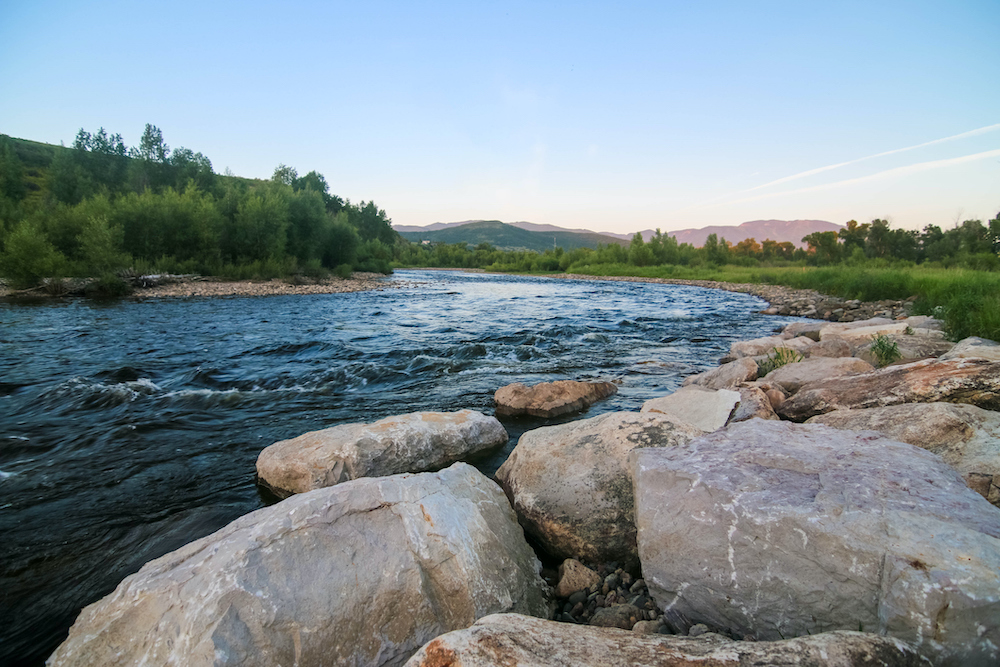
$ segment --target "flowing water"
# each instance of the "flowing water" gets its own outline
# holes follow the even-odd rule
[[[79,609],[106,594],[147,561],[216,530],[232,520],[274,501],[255,486],[254,462],[261,449],[273,442],[340,423],[366,421],[411,411],[473,409],[493,414],[492,392],[507,383],[575,379],[620,381],[619,393],[574,419],[617,410],[638,410],[644,401],[676,389],[685,376],[712,367],[733,341],[766,335],[789,319],[757,315],[765,302],[747,295],[691,287],[603,281],[576,281],[449,272],[401,271],[392,278],[405,286],[385,291],[326,295],[98,302],[71,300],[31,305],[0,305],[0,664],[39,665],[66,634]],[[504,449],[474,463],[492,475],[525,430],[570,419],[506,419],[511,440]]]

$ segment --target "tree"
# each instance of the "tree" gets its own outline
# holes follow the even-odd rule
[[[891,233],[888,221],[880,219],[876,219],[871,222],[866,240],[865,247],[866,254],[870,257],[883,258],[887,258],[891,257],[892,243]]]
[[[846,227],[838,231],[838,235],[843,243],[843,255],[850,256],[855,248],[859,248],[864,249],[868,231],[871,225],[868,222],[860,226],[857,221],[852,219],[846,223]]]
[[[110,225],[106,217],[91,217],[80,236],[80,248],[85,272],[92,277],[100,277],[112,274],[131,265],[132,261],[131,257],[122,251],[122,247],[124,235],[121,227]]]
[[[10,280],[15,287],[32,287],[38,284],[43,278],[56,277],[61,273],[66,262],[65,257],[55,249],[36,222],[25,220],[15,227],[6,239],[4,252],[0,256],[0,273]]]
[[[830,264],[835,262],[841,257],[841,248],[838,242],[838,232],[828,231],[826,232],[815,232],[806,236],[801,240],[808,245],[808,252],[814,259],[817,264],[824,265]]]
[[[156,189],[168,184],[169,179],[168,175],[170,147],[164,142],[161,130],[157,127],[147,123],[138,147],[134,147],[128,152],[133,159],[131,166],[133,187],[135,191],[140,192],[148,188]]]
[[[21,201],[27,193],[24,183],[24,170],[22,164],[9,140],[5,136],[0,136],[0,197],[5,197],[15,202]]]
[[[297,178],[297,171],[292,167],[287,166],[283,164],[279,164],[275,169],[271,180],[277,183],[292,186]]]
[[[215,182],[215,176],[211,162],[208,158],[199,152],[195,153],[191,150],[181,146],[173,151],[169,161],[174,171],[174,188],[182,189],[192,180],[197,187],[203,190],[211,189]]]

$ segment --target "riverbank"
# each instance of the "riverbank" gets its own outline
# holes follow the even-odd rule
[[[848,322],[880,316],[894,319],[910,315],[914,298],[903,300],[885,300],[873,302],[845,299],[822,294],[813,289],[799,289],[778,285],[727,282],[721,281],[639,277],[631,276],[594,276],[578,274],[556,274],[550,277],[571,280],[601,280],[694,286],[750,294],[766,300],[770,306],[760,312],[770,315],[794,316],[833,321]]]
[[[408,283],[386,280],[387,276],[379,273],[356,272],[348,279],[333,277],[317,280],[313,280],[300,277],[294,280],[282,279],[260,280],[228,280],[223,278],[186,275],[143,276],[133,281],[133,292],[127,297],[136,300],[162,298],[261,296],[350,293],[398,288]],[[26,290],[13,290],[0,282],[0,299],[40,299],[70,296],[87,296],[91,279],[67,278],[49,282],[41,286]]]
[[[295,283],[280,279],[274,279],[267,281],[227,281],[221,278],[199,277],[146,287],[137,287],[130,298],[138,299],[186,297],[264,296],[347,293],[363,291],[375,291],[399,287],[401,283],[389,281],[384,274],[357,272],[349,279],[329,278],[307,283]]]

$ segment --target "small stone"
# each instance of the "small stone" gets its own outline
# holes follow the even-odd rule
[[[659,626],[659,623],[651,620],[641,620],[636,622],[631,631],[638,634],[657,634]]]
[[[688,635],[692,637],[696,637],[700,636],[709,632],[709,628],[705,624],[699,623],[691,627],[689,631]]]
[[[572,608],[570,612],[569,612],[571,616],[577,617],[581,615],[584,610],[584,606],[582,602],[577,602]]]
[[[613,573],[608,575],[605,579],[605,584],[609,589],[613,589],[617,587],[620,583],[620,579],[617,573]]]
[[[645,588],[645,581],[641,578],[634,581],[629,590],[633,593],[637,593]]]
[[[573,605],[581,603],[587,600],[588,594],[584,591],[576,591],[570,595],[568,599],[569,603]]]
[[[566,559],[559,567],[559,582],[555,591],[556,597],[569,597],[573,592],[587,590],[601,581],[598,574],[575,559]]]
[[[602,627],[616,627],[626,630],[630,630],[639,619],[639,610],[629,605],[617,605],[610,607],[606,607],[598,609],[590,621],[590,625]]]

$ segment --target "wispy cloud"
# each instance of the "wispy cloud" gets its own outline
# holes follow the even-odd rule
[[[922,148],[951,141],[972,137],[994,131],[1000,130],[1000,124],[995,124],[986,127],[947,137],[926,142],[912,146],[892,150],[844,162],[808,170],[744,190],[735,194],[741,194],[758,190],[781,184],[869,160]]]
[[[1000,149],[997,149],[958,157],[924,162],[893,168],[865,176],[812,186],[778,192],[766,193],[729,201],[710,204],[705,208],[757,201],[772,198],[819,191],[861,184],[871,181],[887,178],[905,176],[916,173],[937,169],[945,168],[964,163],[995,157],[1000,157]]]

